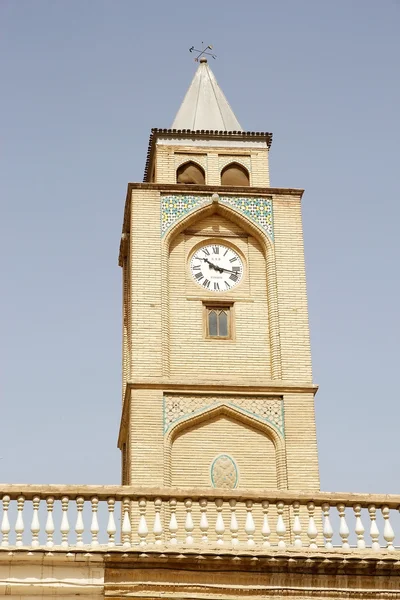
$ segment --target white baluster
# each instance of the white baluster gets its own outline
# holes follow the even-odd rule
[[[283,517],[284,507],[284,503],[280,502],[277,505],[278,519],[277,517],[276,531],[278,538],[278,547],[283,549],[286,548],[285,537],[286,532],[286,528]]]
[[[261,533],[262,533],[263,543],[263,547],[270,547],[270,536],[271,532],[269,524],[268,516],[269,502],[265,500],[265,501],[262,502],[263,518],[263,523]]]
[[[365,549],[366,545],[364,537],[365,529],[362,522],[361,517],[361,505],[357,504],[353,508],[355,516],[355,532],[357,536],[357,548],[361,549]]]
[[[76,500],[77,516],[75,528],[76,536],[76,546],[81,547],[84,545],[83,540],[84,525],[83,520],[83,510],[85,501],[83,497],[77,497]]]
[[[191,545],[195,542],[194,541],[192,534],[194,529],[194,525],[192,515],[192,500],[190,499],[186,499],[184,503],[185,504],[186,512],[185,528],[186,534],[186,543],[187,545]]]
[[[247,535],[247,545],[251,547],[255,545],[254,539],[255,527],[253,516],[253,501],[247,499],[246,504],[246,510],[247,512],[245,524],[245,531]]]
[[[47,517],[46,521],[45,530],[47,537],[46,547],[50,548],[54,546],[53,536],[55,529],[53,518],[54,497],[47,497],[46,499],[47,513]]]
[[[383,536],[387,544],[387,551],[394,551],[395,549],[393,543],[395,537],[394,532],[389,520],[390,516],[390,510],[388,506],[383,506],[381,510],[384,520],[384,529]]]
[[[170,518],[169,528],[170,536],[170,544],[172,545],[176,545],[177,543],[177,539],[178,525],[176,515],[176,511],[177,503],[176,499],[172,498],[169,502],[170,510],[171,513]]]
[[[131,531],[130,508],[130,501],[129,497],[125,497],[122,502],[123,506],[123,510],[122,533],[122,537],[123,547],[128,548],[131,546]]]
[[[317,545],[316,540],[318,533],[315,522],[314,515],[315,510],[315,506],[313,502],[309,502],[307,505],[309,522],[308,524],[307,535],[310,541],[309,548],[313,549],[317,549]]]
[[[332,543],[333,531],[330,520],[330,506],[327,502],[322,505],[323,517],[323,533],[325,540],[325,549],[332,549],[333,547]]]
[[[65,496],[61,499],[62,511],[62,517],[60,529],[62,536],[61,546],[68,547],[68,536],[70,529],[68,518],[68,514],[69,498]]]
[[[370,505],[368,508],[371,523],[370,528],[370,536],[372,541],[371,545],[371,549],[375,551],[380,551],[379,536],[379,530],[376,523],[376,508],[374,505]]]
[[[91,500],[92,517],[91,526],[91,532],[92,538],[91,543],[91,547],[97,547],[99,544],[98,540],[99,526],[97,513],[98,511],[98,506],[99,502],[98,497],[92,497]]]
[[[217,517],[215,527],[215,531],[217,536],[216,545],[223,545],[224,543],[223,537],[225,530],[225,526],[222,514],[223,504],[223,499],[215,499],[215,503],[217,511]]]
[[[153,531],[155,538],[155,545],[161,545],[162,543],[163,528],[160,513],[162,505],[162,501],[160,498],[156,498],[154,502],[155,508],[155,515]]]
[[[293,510],[294,518],[293,523],[294,545],[295,548],[302,548],[302,542],[301,535],[302,529],[300,519],[300,503],[301,502],[297,501],[293,503]]]
[[[208,544],[208,533],[209,525],[207,515],[207,507],[208,503],[207,499],[201,499],[199,503],[200,507],[201,516],[200,521],[200,529],[202,536],[202,543],[204,544]]]
[[[114,515],[115,505],[115,499],[111,497],[107,498],[108,512],[109,513],[107,526],[108,542],[108,547],[115,547],[115,541],[116,527]]]
[[[31,526],[32,538],[31,547],[39,547],[39,539],[40,525],[38,512],[40,503],[40,497],[36,496],[32,499],[33,510]]]
[[[23,544],[24,523],[23,520],[23,513],[25,498],[21,495],[17,500],[17,516],[15,528],[16,536],[16,546],[22,546]]]
[[[146,510],[147,502],[145,498],[140,498],[138,502],[139,510],[139,523],[138,527],[139,545],[143,546],[147,545],[148,528],[146,518]]]
[[[345,515],[345,508],[346,508],[344,504],[338,504],[337,508],[339,515],[340,522],[339,533],[342,539],[342,549],[349,549],[350,547],[348,542],[349,530],[346,520]]]
[[[231,536],[231,542],[234,547],[239,545],[238,534],[239,527],[238,524],[236,513],[236,505],[237,501],[234,499],[232,499],[228,501],[230,506],[231,512],[230,528]]]
[[[2,538],[1,545],[3,547],[9,547],[9,533],[11,529],[9,520],[8,516],[8,512],[10,501],[10,496],[5,495],[2,500],[3,506],[3,513],[1,527]]]

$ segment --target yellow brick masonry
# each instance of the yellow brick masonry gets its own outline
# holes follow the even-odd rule
[[[233,163],[236,159],[239,163],[245,163],[239,159],[243,156],[250,157],[250,178],[252,186],[265,187],[269,186],[268,149],[243,148],[243,146],[225,148],[224,146],[210,148],[205,140],[203,144],[195,147],[178,145],[157,145],[155,162],[156,166],[155,173],[155,182],[160,183],[176,183],[176,171],[177,165],[181,164],[186,160],[193,160],[201,164],[206,171],[206,185],[220,185],[222,167],[220,165],[220,157],[230,156]]]
[[[296,199],[282,195],[274,197],[273,212],[275,243],[275,250],[280,331],[282,370],[282,378],[288,380],[312,382],[311,360],[305,271],[300,197]]]
[[[268,149],[238,143],[215,146],[206,139],[196,139],[194,145],[182,143],[158,144],[155,153],[155,184],[132,186],[128,206],[130,240],[124,266],[124,380],[129,388],[125,398],[120,442],[127,445],[128,483],[136,485],[210,486],[210,465],[217,454],[226,453],[233,456],[239,468],[239,487],[317,490],[319,486],[317,453],[301,216],[301,192],[269,189]],[[160,208],[161,193],[205,193],[209,196],[219,190],[221,168],[231,159],[248,166],[252,188],[224,188],[222,193],[260,194],[272,197],[275,240],[273,245],[246,220],[222,207],[207,207],[196,217],[187,219],[184,226],[171,236],[161,237]],[[233,302],[233,335],[231,340],[207,340],[204,335],[204,303],[217,297],[198,286],[190,275],[189,264],[191,255],[200,244],[209,240],[231,245],[241,254],[246,269],[242,282],[223,298]],[[203,414],[164,435],[163,397],[172,387],[175,393],[186,393],[188,388],[207,404],[207,394],[231,394],[233,389],[243,399],[254,393],[268,396],[280,381],[284,408],[285,437],[253,423],[250,417],[227,412]],[[203,186],[176,186],[176,167],[193,157],[206,171],[206,186],[218,186],[210,190]]]
[[[130,229],[130,281],[124,302],[130,309],[131,366],[129,382],[142,381],[141,389],[134,389],[127,395],[129,424],[123,435],[128,443],[130,474],[129,483],[136,485],[197,485],[200,471],[204,480],[211,459],[220,452],[231,451],[240,468],[240,487],[276,487],[294,489],[319,489],[313,394],[306,382],[311,382],[305,281],[299,195],[272,192],[276,241],[274,263],[277,281],[278,335],[281,341],[282,379],[298,386],[296,391],[283,392],[286,434],[282,456],[278,456],[270,437],[241,421],[240,417],[221,416],[193,424],[167,443],[163,431],[163,393],[173,384],[177,390],[199,383],[197,394],[208,394],[207,383],[223,393],[230,386],[239,385],[242,396],[253,392],[255,385],[272,385],[268,320],[267,273],[264,253],[259,241],[247,230],[218,213],[210,214],[191,223],[172,240],[167,258],[163,264],[164,243],[160,234],[160,200],[162,189],[132,189]],[[235,339],[231,341],[206,341],[203,337],[203,301],[208,297],[193,281],[188,271],[188,262],[191,253],[198,243],[211,238],[234,245],[242,254],[246,267],[245,277],[233,295],[235,318]],[[231,437],[241,441],[235,448],[224,448],[220,441]],[[198,467],[199,456],[203,462],[202,471]],[[160,382],[159,389],[153,388],[156,380]]]

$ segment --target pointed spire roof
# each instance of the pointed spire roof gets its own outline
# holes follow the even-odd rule
[[[201,57],[200,63],[188,90],[172,125],[172,129],[183,129],[195,131],[200,130],[223,131],[244,131],[239,123],[209,66],[206,57]]]

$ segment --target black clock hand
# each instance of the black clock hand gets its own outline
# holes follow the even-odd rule
[[[219,269],[222,271],[220,272],[225,271],[229,273],[232,273],[237,274],[237,272],[235,271],[229,270],[223,267],[219,267]]]
[[[222,273],[223,272],[223,268],[219,267],[220,266],[215,265],[212,263],[206,258],[202,258],[202,260],[208,263],[213,269],[218,271]]]

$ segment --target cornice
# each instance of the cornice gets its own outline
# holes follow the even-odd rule
[[[155,389],[162,390],[166,393],[173,392],[212,393],[228,394],[237,393],[249,395],[256,394],[310,393],[316,394],[319,386],[310,382],[298,383],[280,380],[270,380],[263,382],[255,381],[233,383],[222,380],[208,381],[194,381],[189,383],[185,380],[174,380],[155,378],[145,378],[147,379],[134,380],[127,383],[127,389]]]

